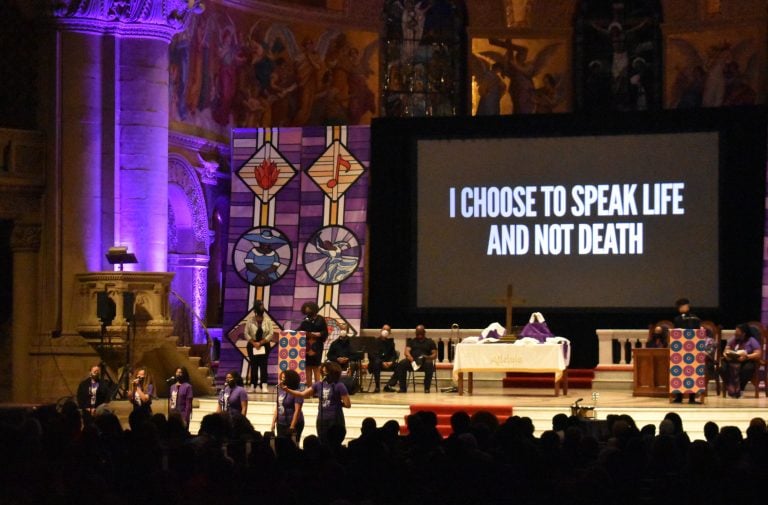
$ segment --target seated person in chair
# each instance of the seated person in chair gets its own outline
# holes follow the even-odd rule
[[[331,343],[328,349],[326,357],[328,362],[329,361],[335,362],[341,366],[342,370],[347,370],[351,360],[353,353],[349,337],[346,323],[340,321],[339,328],[338,338]]]
[[[423,325],[418,325],[415,329],[415,337],[407,341],[405,351],[405,355],[406,359],[397,363],[392,377],[383,389],[388,392],[395,392],[394,387],[395,383],[399,383],[399,392],[403,393],[407,392],[407,378],[409,369],[415,371],[422,371],[425,373],[424,384],[424,389],[427,394],[430,390],[431,382],[434,372],[434,363],[437,357],[437,348],[435,342],[431,339],[427,338],[425,329]],[[416,366],[412,365],[416,362]]]
[[[653,333],[649,337],[646,343],[646,348],[666,348],[668,344],[669,333],[667,328],[663,326],[655,326]]]
[[[756,370],[757,362],[762,357],[761,343],[753,336],[749,325],[741,324],[736,327],[734,337],[728,341],[723,354],[722,374],[728,396],[738,398],[742,395],[743,389],[752,378]]]
[[[368,369],[373,376],[375,383],[374,393],[380,393],[380,380],[381,370],[393,370],[397,362],[397,352],[396,352],[393,338],[389,337],[391,330],[390,325],[386,324],[382,326],[380,334],[375,341],[371,349],[368,353],[369,364]]]

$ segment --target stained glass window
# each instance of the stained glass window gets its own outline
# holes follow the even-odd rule
[[[385,26],[382,50],[382,115],[398,117],[449,116],[463,113],[465,108],[466,44],[465,22],[466,18],[463,2],[452,0],[387,0],[384,10]]]

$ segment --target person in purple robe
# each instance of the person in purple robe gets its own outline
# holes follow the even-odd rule
[[[246,416],[247,412],[248,398],[247,393],[244,387],[242,378],[238,372],[233,370],[227,373],[225,377],[225,386],[219,394],[217,413],[226,413],[232,416],[237,415]]]
[[[179,414],[188,428],[190,422],[192,409],[193,389],[189,381],[189,374],[186,367],[178,367],[175,372],[175,382],[170,386],[169,397],[169,412],[175,412]]]

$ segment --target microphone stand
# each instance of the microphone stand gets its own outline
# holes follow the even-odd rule
[[[323,387],[326,382],[326,380],[324,377],[321,382],[319,397],[318,416],[318,426],[321,430],[323,427],[323,397],[324,387]],[[318,437],[321,435],[318,431]],[[323,443],[324,443],[324,440],[319,440]]]

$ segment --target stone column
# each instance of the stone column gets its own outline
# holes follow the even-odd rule
[[[30,363],[29,350],[34,337],[38,330],[37,319],[40,312],[38,293],[38,278],[37,278],[41,232],[40,225],[15,223],[11,237],[11,246],[13,253],[13,303],[12,326],[12,397],[14,402],[29,402],[31,390],[29,377],[30,373]]]
[[[58,114],[53,130],[57,132],[59,154],[56,158],[57,191],[61,203],[57,213],[60,241],[56,248],[60,252],[62,329],[65,334],[74,332],[79,308],[68,301],[76,296],[75,274],[113,269],[103,258],[107,248],[125,244],[139,259],[138,265],[126,265],[126,270],[163,272],[167,270],[168,106],[168,46],[173,35],[182,29],[190,15],[201,10],[199,0],[48,0],[56,29],[56,84]]]
[[[168,41],[131,38],[120,40],[119,65],[119,117],[117,126],[119,134],[119,210],[116,214],[116,243],[128,246],[129,250],[135,253],[139,263],[126,270],[166,272],[168,243],[168,88]]]

